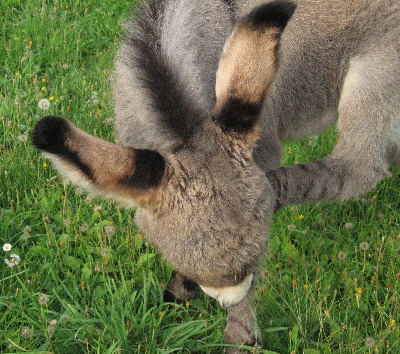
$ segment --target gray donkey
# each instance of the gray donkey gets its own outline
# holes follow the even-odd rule
[[[63,118],[47,117],[38,122],[33,133],[33,143],[51,159],[62,174],[74,183],[116,200],[129,207],[136,207],[136,221],[148,238],[177,270],[176,278],[168,285],[167,295],[183,300],[194,297],[195,284],[199,284],[205,293],[217,299],[228,312],[225,340],[231,345],[226,353],[246,352],[240,345],[254,346],[262,343],[253,310],[255,274],[266,245],[267,230],[274,211],[289,204],[313,201],[352,198],[367,191],[388,175],[387,163],[400,164],[400,2],[396,0],[303,0],[294,1],[150,0],[135,11],[135,20],[127,25],[127,33],[118,55],[115,87],[116,131],[122,145],[113,144],[88,135]],[[337,145],[331,155],[318,161],[287,167],[279,167],[283,140],[303,138],[321,132],[336,123],[338,133]]]

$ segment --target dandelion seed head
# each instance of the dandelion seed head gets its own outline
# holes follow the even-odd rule
[[[110,250],[106,248],[102,248],[101,253],[102,256],[105,257],[109,255],[110,254]]]
[[[92,203],[93,202],[93,198],[91,196],[87,196],[85,199],[85,203],[88,205]]]
[[[93,211],[96,212],[100,212],[102,210],[102,206],[100,205],[96,205],[93,207]]]
[[[47,110],[49,109],[51,104],[49,100],[45,98],[44,98],[40,100],[39,99],[38,106],[39,108],[43,110]],[[43,88],[42,89],[43,91]]]
[[[3,248],[3,251],[7,252],[11,251],[12,247],[12,245],[8,243],[4,244],[2,248]]]
[[[29,234],[32,230],[30,226],[25,226],[23,231],[25,232],[23,233],[28,233]]]
[[[20,261],[20,256],[14,253],[12,254],[11,254],[9,259],[5,259],[5,262],[8,267],[12,268],[19,265]]]
[[[353,228],[353,224],[349,222],[344,225],[345,229],[349,229]]]
[[[362,242],[361,244],[360,242],[359,248],[362,250],[368,250],[369,248],[369,243],[367,242]]]
[[[24,338],[28,338],[32,336],[33,332],[32,328],[25,326],[21,328],[21,332],[20,332],[22,337]]]
[[[89,225],[85,223],[86,224],[81,225],[80,230],[83,232],[87,231],[89,229]]]
[[[38,301],[39,305],[43,306],[46,305],[49,301],[49,296],[45,294],[43,294],[39,297]]]
[[[51,320],[49,324],[52,326],[55,326],[57,324],[57,320],[56,319],[52,319],[54,320]]]
[[[106,226],[105,226],[104,230],[106,235],[109,236],[113,236],[115,232],[115,227],[112,225],[108,225]]]
[[[54,326],[50,325],[47,327],[47,331],[48,335],[52,336],[50,335],[54,334],[55,330]]]
[[[297,227],[293,224],[289,224],[291,225],[287,225],[289,226],[287,227],[289,231],[294,231],[296,228]]]
[[[369,347],[374,347],[375,345],[375,341],[373,337],[369,337],[365,339],[365,345]]]
[[[342,252],[344,251],[339,251],[338,253],[338,257],[337,255],[338,259],[344,260],[345,259],[346,259],[347,256],[346,253]]]
[[[27,134],[23,134],[19,136],[18,135],[17,139],[22,142],[26,142],[28,141],[28,137]]]

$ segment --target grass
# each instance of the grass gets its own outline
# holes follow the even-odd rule
[[[226,314],[214,301],[199,293],[198,299],[182,304],[163,303],[162,290],[172,275],[172,269],[147,242],[133,223],[133,211],[125,210],[110,202],[92,198],[64,184],[57,173],[30,144],[29,135],[35,122],[44,115],[52,114],[66,117],[88,132],[109,140],[113,139],[111,82],[114,58],[120,35],[120,23],[130,5],[130,1],[89,0],[84,2],[69,0],[26,1],[6,0],[1,2],[0,70],[0,120],[2,131],[0,138],[0,245],[11,244],[11,252],[0,251],[0,353],[222,353]],[[384,181],[360,200],[343,203],[323,203],[287,208],[276,215],[270,233],[268,252],[261,266],[257,296],[258,316],[266,353],[398,353],[400,349],[399,329],[400,235],[400,172],[393,169],[393,178]],[[289,164],[314,159],[329,153],[335,141],[334,131],[314,139],[287,146],[285,162]],[[10,261],[12,252],[20,257],[19,265],[10,268],[3,259]],[[51,107],[45,112],[38,107],[39,99],[48,99]]]

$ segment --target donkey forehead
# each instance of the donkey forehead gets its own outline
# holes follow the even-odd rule
[[[202,180],[207,183],[211,183],[215,184],[220,181],[233,180],[239,180],[249,173],[247,170],[253,170],[255,166],[252,160],[236,156],[228,151],[217,148],[213,151],[198,150],[192,151],[186,150],[172,156],[167,159],[171,166],[174,173],[180,176],[185,176],[191,179]]]

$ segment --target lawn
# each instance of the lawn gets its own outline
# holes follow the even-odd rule
[[[132,2],[127,0],[64,0],[3,0],[0,5],[1,26],[0,49],[0,120],[2,131],[0,138],[0,265],[0,353],[223,353],[223,329],[226,323],[226,312],[213,300],[199,292],[197,299],[183,304],[164,303],[163,288],[173,275],[173,270],[148,243],[133,222],[134,211],[124,209],[113,203],[91,196],[64,183],[56,171],[30,143],[30,134],[35,123],[44,115],[58,115],[69,119],[87,132],[108,140],[114,140],[112,90],[113,62],[121,35],[121,20],[125,18]],[[262,263],[258,281],[257,310],[266,353],[400,353],[400,347],[400,259],[400,170],[391,168],[393,177],[382,182],[372,191],[358,200],[339,203],[321,203],[286,208],[275,215],[268,242],[268,251]],[[335,131],[285,147],[285,164],[307,161],[327,155],[335,143]]]

